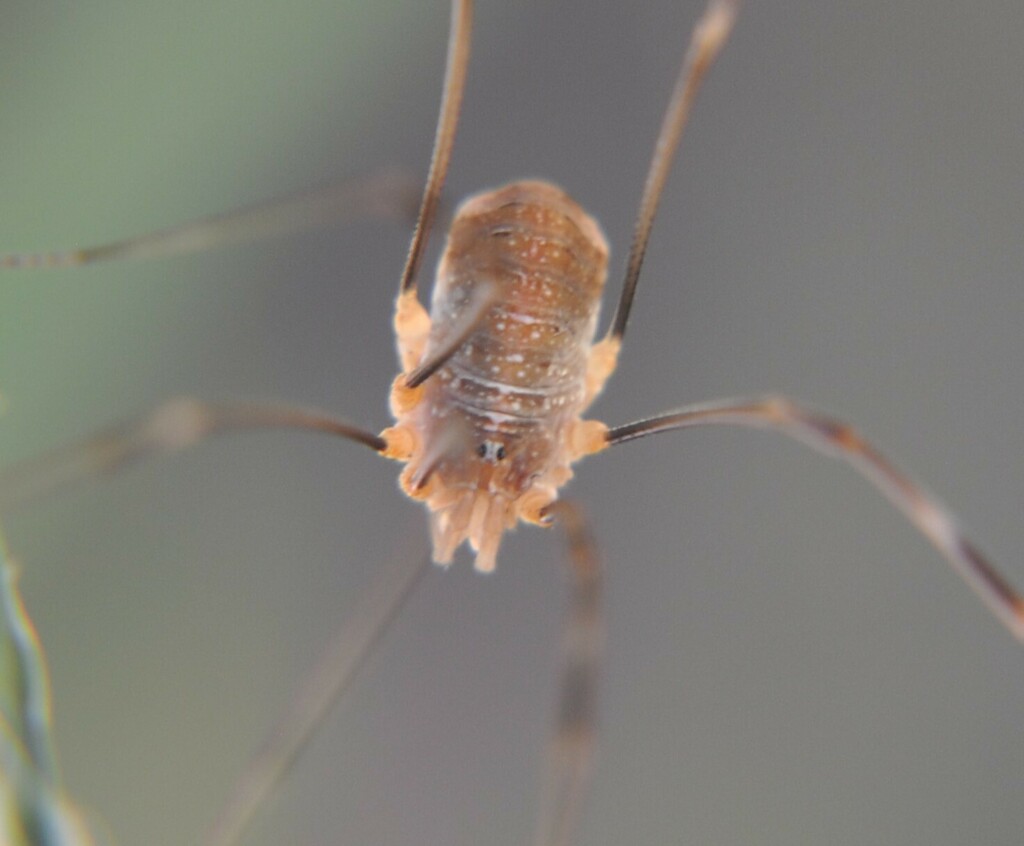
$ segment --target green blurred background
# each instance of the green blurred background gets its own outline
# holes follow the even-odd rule
[[[780,389],[850,418],[955,507],[982,546],[1023,586],[1024,422],[1020,367],[1024,360],[1024,7],[1014,0],[957,4],[869,0],[859,4],[748,3],[726,54],[708,81],[658,220],[621,368],[596,413],[612,423],[709,397]],[[570,491],[591,509],[607,561],[610,617],[600,764],[580,843],[1019,844],[1024,765],[1024,653],[895,512],[852,474],[779,438],[725,429],[651,440],[587,462]],[[395,491],[395,467],[348,445],[287,433],[232,438],[42,502],[4,521],[53,669],[58,736],[70,790],[107,818],[120,844],[195,843],[249,752],[382,560],[425,541],[424,517]],[[99,243],[393,162],[425,172],[442,74],[447,15],[445,2],[50,2],[7,0],[0,9],[0,251]],[[175,395],[284,399],[326,406],[374,429],[386,425],[386,390],[395,370],[389,311],[408,238],[406,226],[365,222],[334,233],[305,235],[168,261],[7,276],[0,280],[0,457],[7,464]],[[531,835],[540,752],[550,719],[562,587],[552,537],[528,529],[507,540],[495,577],[473,575],[464,555],[450,573],[432,572],[400,623],[256,828],[248,843],[521,844]],[[556,179],[603,221],[615,252],[614,292],[656,126],[699,2],[480,2],[471,80],[449,185],[452,198],[523,175]]]

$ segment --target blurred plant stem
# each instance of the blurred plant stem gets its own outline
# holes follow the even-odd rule
[[[61,789],[52,733],[49,682],[44,654],[18,589],[18,573],[9,556],[4,539],[0,536],[0,693],[0,842],[5,846],[90,846],[95,843],[79,811],[66,797]]]

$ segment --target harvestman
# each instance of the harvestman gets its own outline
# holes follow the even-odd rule
[[[286,406],[209,404],[190,399],[174,399],[142,418],[6,471],[0,478],[0,508],[6,508],[66,482],[115,469],[152,453],[186,448],[214,434],[255,428],[306,429],[345,437],[404,464],[401,489],[428,507],[435,561],[446,566],[463,541],[473,548],[477,570],[493,570],[502,534],[520,521],[564,527],[569,540],[572,581],[557,729],[548,760],[536,843],[568,843],[588,777],[592,751],[597,672],[601,649],[600,572],[592,540],[580,510],[556,499],[578,459],[639,437],[696,426],[730,424],[777,431],[847,463],[870,481],[930,541],[1018,640],[1024,641],[1024,600],[963,535],[951,513],[845,424],[781,396],[711,401],[616,427],[581,417],[615,370],[657,204],[701,80],[725,43],[736,16],[738,0],[712,0],[695,29],[660,130],[640,205],[618,306],[605,337],[593,343],[609,251],[599,225],[560,189],[547,182],[521,181],[470,197],[457,210],[439,268],[429,315],[417,296],[417,277],[428,235],[434,222],[453,145],[469,58],[472,0],[454,0],[445,81],[432,159],[397,299],[394,322],[401,368],[389,398],[396,423],[378,435],[319,411]],[[234,795],[209,833],[207,843],[232,844],[374,644],[424,568],[406,563],[384,580],[343,631],[236,787]],[[11,268],[75,265],[116,258],[164,255],[217,245],[232,239],[320,224],[346,214],[394,214],[403,206],[402,186],[386,173],[338,193],[307,195],[92,249],[0,258],[0,266]]]

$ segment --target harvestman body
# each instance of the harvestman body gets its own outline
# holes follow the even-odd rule
[[[458,209],[438,272],[430,318],[412,295],[402,295],[397,322],[400,354],[406,374],[399,375],[392,394],[392,410],[399,422],[385,433],[389,455],[409,461],[400,481],[408,495],[425,501],[430,510],[435,560],[447,565],[456,547],[466,539],[477,553],[476,569],[492,571],[502,533],[519,521],[549,523],[545,510],[571,475],[570,463],[604,446],[605,427],[579,417],[603,386],[615,361],[607,354],[615,340],[590,348],[607,268],[608,247],[598,225],[565,193],[546,182],[519,182],[469,199]],[[425,382],[413,369],[448,347],[447,339],[464,337],[463,325],[473,332]]]
[[[572,477],[572,464],[584,456],[650,434],[702,425],[729,424],[775,430],[849,463],[893,503],[943,555],[1017,639],[1024,641],[1024,600],[962,534],[952,514],[847,426],[782,397],[725,400],[697,405],[614,428],[582,416],[615,369],[658,201],[700,82],[723,45],[735,20],[737,0],[713,0],[697,25],[659,134],[643,194],[618,307],[605,338],[593,343],[609,247],[597,223],[559,188],[542,181],[521,181],[471,197],[458,208],[437,275],[430,314],[417,298],[416,277],[451,155],[468,62],[472,11],[471,0],[454,0],[443,98],[431,166],[400,288],[394,322],[402,370],[390,391],[395,424],[377,436],[329,415],[292,407],[213,405],[187,400],[170,401],[149,416],[0,474],[0,510],[77,478],[116,468],[144,455],[187,447],[212,434],[249,428],[299,428],[341,435],[407,464],[399,480],[406,494],[425,503],[430,513],[434,560],[447,565],[463,541],[475,550],[477,570],[493,570],[502,534],[519,522],[564,525],[569,536],[573,578],[558,729],[548,766],[537,836],[538,844],[568,843],[589,771],[596,676],[601,641],[600,582],[595,550],[578,509],[557,502],[558,490]],[[206,842],[232,844],[367,654],[411,587],[417,568],[384,585],[344,631],[242,779]],[[348,213],[396,213],[403,205],[403,191],[388,174],[336,195],[301,197],[90,250],[0,257],[1,267],[53,266],[181,252],[241,237],[323,223]]]

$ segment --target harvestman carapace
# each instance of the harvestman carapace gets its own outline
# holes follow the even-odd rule
[[[558,724],[547,769],[537,843],[567,843],[587,780],[593,743],[595,685],[601,645],[600,576],[593,544],[579,508],[558,501],[558,490],[572,477],[572,465],[584,456],[655,433],[719,423],[774,430],[848,463],[884,494],[940,552],[1015,637],[1024,642],[1024,600],[963,535],[951,513],[845,424],[779,395],[696,404],[614,428],[582,416],[615,370],[658,202],[701,80],[720,51],[735,21],[737,0],[712,0],[697,25],[662,123],[642,196],[618,305],[605,336],[593,342],[609,251],[599,225],[562,190],[547,182],[521,181],[468,198],[457,210],[439,267],[429,314],[417,297],[418,270],[439,203],[456,131],[469,56],[472,4],[469,0],[454,0],[445,82],[432,159],[393,317],[401,368],[390,395],[395,424],[378,435],[321,412],[286,406],[209,404],[191,399],[172,400],[148,415],[0,475],[0,509],[72,480],[116,469],[145,455],[188,447],[214,434],[256,428],[304,429],[342,436],[405,464],[400,487],[429,510],[435,562],[447,565],[463,541],[473,548],[477,570],[493,570],[502,534],[520,522],[562,526],[569,537],[572,583]],[[407,566],[384,584],[340,637],[250,769],[209,836],[209,843],[232,843],[396,611],[422,567]],[[344,214],[394,213],[402,207],[402,187],[383,174],[339,195],[300,197],[93,249],[1,258],[2,267],[62,266],[123,257],[149,257],[214,245],[233,238],[324,222]]]

